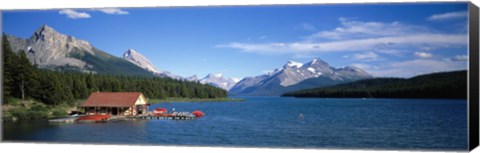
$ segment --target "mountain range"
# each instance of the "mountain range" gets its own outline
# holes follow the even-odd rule
[[[211,74],[201,79],[184,78],[178,75],[173,74],[168,71],[158,69],[152,64],[150,60],[134,49],[129,49],[123,53],[122,58],[111,55],[95,47],[85,40],[81,40],[69,35],[63,34],[59,32],[47,25],[42,25],[32,34],[30,38],[25,39],[10,35],[5,35],[11,47],[14,52],[25,51],[29,60],[39,68],[62,71],[75,71],[99,74],[122,75],[156,76],[163,77],[169,77],[175,79],[184,79],[192,81],[198,81],[204,84],[210,84],[228,90],[237,82],[233,79]]]
[[[9,35],[6,37],[10,44],[13,51],[17,52],[22,50],[26,52],[29,60],[40,68],[47,69],[65,71],[76,71],[100,74],[123,75],[127,75],[154,76],[151,72],[121,58],[113,56],[103,51],[98,49],[85,40],[81,40],[71,36],[60,33],[47,25],[43,25],[35,31],[30,38],[24,39]]]
[[[229,90],[239,81],[239,79],[229,78],[227,78],[223,77],[223,74],[209,74],[203,78],[197,81],[201,82],[200,83],[213,85],[224,89]]]
[[[314,58],[311,62],[303,63],[292,61],[288,61],[284,66],[266,74],[252,77],[246,77],[229,90],[229,94],[242,96],[246,95],[251,96],[277,96],[282,94],[288,92],[304,89],[327,86],[343,83],[364,79],[372,78],[372,75],[359,68],[353,66],[349,66],[342,68],[335,68],[318,58]]]
[[[241,79],[227,78],[220,74],[209,74],[203,78],[199,78],[195,75],[190,77],[183,77],[171,73],[165,70],[160,70],[155,67],[150,60],[134,49],[129,49],[123,53],[123,57],[117,57],[109,54],[95,47],[85,40],[81,40],[69,35],[63,34],[46,25],[43,25],[35,31],[30,38],[24,39],[11,35],[6,35],[9,42],[14,52],[25,51],[29,60],[40,68],[62,71],[75,71],[100,74],[119,75],[131,75],[167,77],[184,80],[197,81],[203,84],[209,84],[229,91],[229,95],[280,95],[287,92],[303,89],[319,87],[338,84],[372,77],[371,75],[359,68],[351,66],[340,68],[334,68],[324,61],[316,58],[309,62],[305,63],[301,63],[293,61],[288,61],[283,67],[275,69],[274,71],[266,74]]]
[[[184,78],[178,75],[173,74],[168,71],[160,71],[151,63],[149,59],[148,59],[140,53],[132,49],[128,49],[123,55],[123,58],[128,61],[140,67],[153,73],[155,76],[168,77],[176,79],[180,79],[185,80],[199,82],[203,84],[208,84],[227,90],[227,91],[235,85],[239,80],[238,80],[231,78],[226,78],[221,74],[209,74],[203,78],[199,79],[196,75],[189,77]]]

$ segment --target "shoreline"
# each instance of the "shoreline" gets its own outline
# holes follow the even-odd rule
[[[439,98],[435,97],[431,98],[425,97],[319,97],[301,96],[281,96],[279,97],[291,98],[308,99],[313,99],[317,98],[322,99],[408,99],[429,99],[446,100],[467,100],[469,99],[461,98]]]
[[[165,103],[172,102],[241,102],[247,100],[243,98],[167,98],[165,99],[148,99],[148,103],[151,104]]]
[[[11,104],[2,104],[2,121],[16,121],[39,120],[47,120],[49,119],[68,116],[69,111],[76,108],[83,103],[86,99],[78,99],[73,101],[68,104],[66,103],[58,105],[47,105],[35,100],[29,99],[24,100],[16,99],[15,98],[15,102]],[[246,100],[242,98],[167,98],[165,99],[148,99],[148,104],[153,104],[173,102],[241,102]]]
[[[77,108],[85,99],[79,99],[64,103],[56,105],[47,105],[41,102],[31,99],[27,99],[23,100],[19,99],[14,99],[14,102],[10,104],[2,104],[2,121],[21,121],[50,119],[55,118],[68,116],[71,110],[76,110]]]

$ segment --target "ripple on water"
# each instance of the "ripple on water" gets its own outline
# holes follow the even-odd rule
[[[318,98],[302,99],[279,97],[247,97],[247,101],[231,103],[208,102],[200,103],[167,103],[153,104],[149,108],[164,107],[170,110],[174,108],[179,111],[187,111],[202,110],[207,116],[195,120],[183,121],[161,120],[146,120],[109,122],[104,124],[75,124],[55,125],[44,122],[21,122],[4,124],[4,132],[5,140],[87,143],[144,144],[176,145],[274,147],[331,148],[363,148],[386,149],[406,149],[467,150],[466,100],[412,99],[337,99],[333,98],[325,99]],[[300,113],[304,114],[304,119],[298,119]]]

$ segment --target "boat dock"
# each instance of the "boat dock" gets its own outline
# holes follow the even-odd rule
[[[47,120],[50,122],[53,123],[73,123],[79,118],[77,117],[65,117],[67,118],[61,118]]]
[[[185,112],[175,111],[174,107],[170,113],[167,108],[156,108],[151,110],[145,96],[140,92],[93,92],[83,104],[79,106],[80,110],[77,110],[83,115],[70,116],[66,116],[63,118],[52,119],[48,122],[55,123],[101,123],[120,120],[139,120],[137,119],[146,120],[193,120],[205,116],[205,114],[199,110],[196,110],[192,112]]]
[[[49,120],[49,122],[54,123],[76,123],[74,122],[83,123],[99,123],[111,121],[122,120],[135,120],[139,119],[144,120],[193,120],[204,116],[204,113],[198,110],[191,112],[177,112],[167,113],[166,109],[162,108],[161,111],[158,111],[148,112],[142,115],[129,116],[119,115],[98,114],[88,115],[73,116],[61,118],[53,119]]]
[[[195,115],[189,112],[174,112],[170,114],[166,113],[157,113],[154,112],[150,113],[146,114],[148,115],[135,116],[134,118],[138,119],[151,120],[192,120],[197,118],[197,115]]]
[[[150,120],[191,120],[196,119],[196,117],[182,116],[137,116],[133,118],[139,119]]]

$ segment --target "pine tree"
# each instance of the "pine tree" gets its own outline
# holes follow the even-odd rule
[[[11,97],[12,89],[12,83],[14,82],[13,77],[13,72],[14,68],[13,67],[15,64],[16,60],[16,56],[13,52],[7,39],[6,35],[3,35],[2,42],[3,59],[2,57],[3,65],[3,93],[4,103],[8,103],[9,102],[8,98]]]
[[[16,63],[15,68],[13,71],[13,75],[15,76],[13,79],[15,84],[14,89],[19,92],[18,98],[20,98],[23,100],[28,96],[32,96],[30,95],[35,89],[34,85],[35,87],[36,74],[34,66],[32,65],[27,57],[26,53],[23,51],[19,51],[18,54],[18,58]]]
[[[89,90],[89,93],[95,92],[99,91],[99,90],[97,86],[97,82],[95,77],[94,74],[90,73],[90,75],[89,73],[86,79],[87,86]]]

